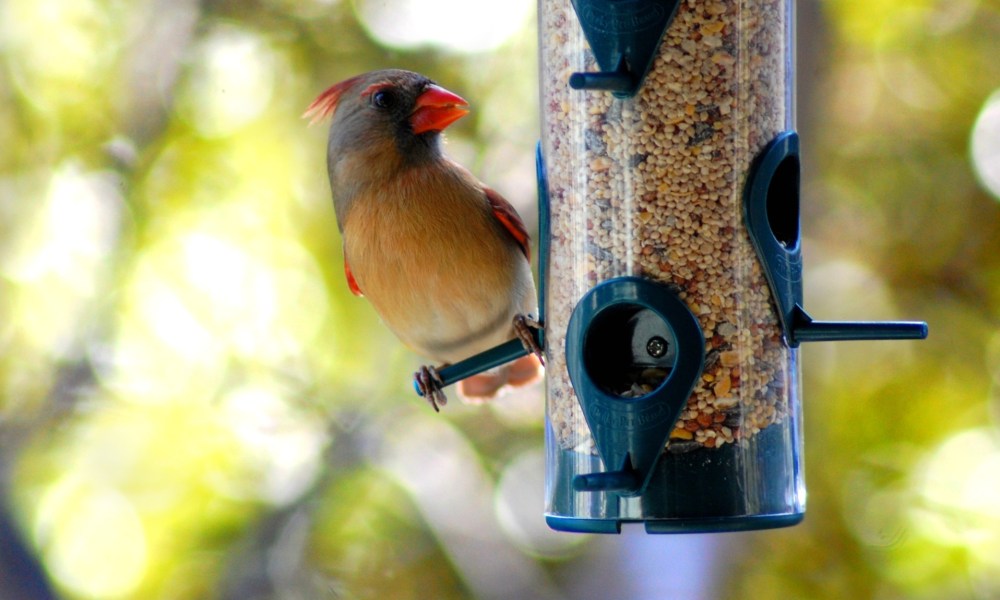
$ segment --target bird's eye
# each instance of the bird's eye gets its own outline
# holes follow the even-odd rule
[[[394,93],[388,90],[381,90],[374,93],[371,100],[374,106],[381,109],[390,109],[395,105],[396,97]]]

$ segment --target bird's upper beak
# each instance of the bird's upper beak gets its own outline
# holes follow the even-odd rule
[[[430,131],[441,131],[468,113],[468,102],[459,96],[439,86],[431,84],[417,98],[414,112],[410,116],[410,121],[414,134],[419,134]]]

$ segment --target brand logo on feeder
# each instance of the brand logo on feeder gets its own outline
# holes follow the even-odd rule
[[[633,430],[639,430],[651,428],[661,424],[670,417],[669,411],[662,405],[657,404],[647,409],[635,412],[622,412],[597,405],[592,408],[590,415],[595,422],[608,427]]]
[[[666,10],[661,4],[641,1],[626,1],[613,3],[603,3],[603,7],[597,7],[593,4],[584,4],[580,13],[580,20],[594,30],[608,34],[631,33],[639,32],[657,25],[666,17]]]

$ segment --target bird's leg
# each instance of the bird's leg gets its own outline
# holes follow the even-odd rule
[[[543,350],[536,340],[532,330],[539,330],[543,329],[543,324],[528,315],[518,314],[513,318],[513,325],[515,333],[527,351],[535,355],[543,366],[545,365]]]
[[[436,412],[440,412],[440,406],[447,404],[447,398],[442,390],[444,383],[438,372],[437,368],[431,366],[423,365],[414,374],[414,379],[422,396],[427,399]]]

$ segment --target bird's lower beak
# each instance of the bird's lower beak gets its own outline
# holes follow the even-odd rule
[[[416,108],[409,118],[414,134],[419,134],[431,131],[441,131],[468,113],[468,103],[461,97],[439,86],[431,84],[416,98]]]

